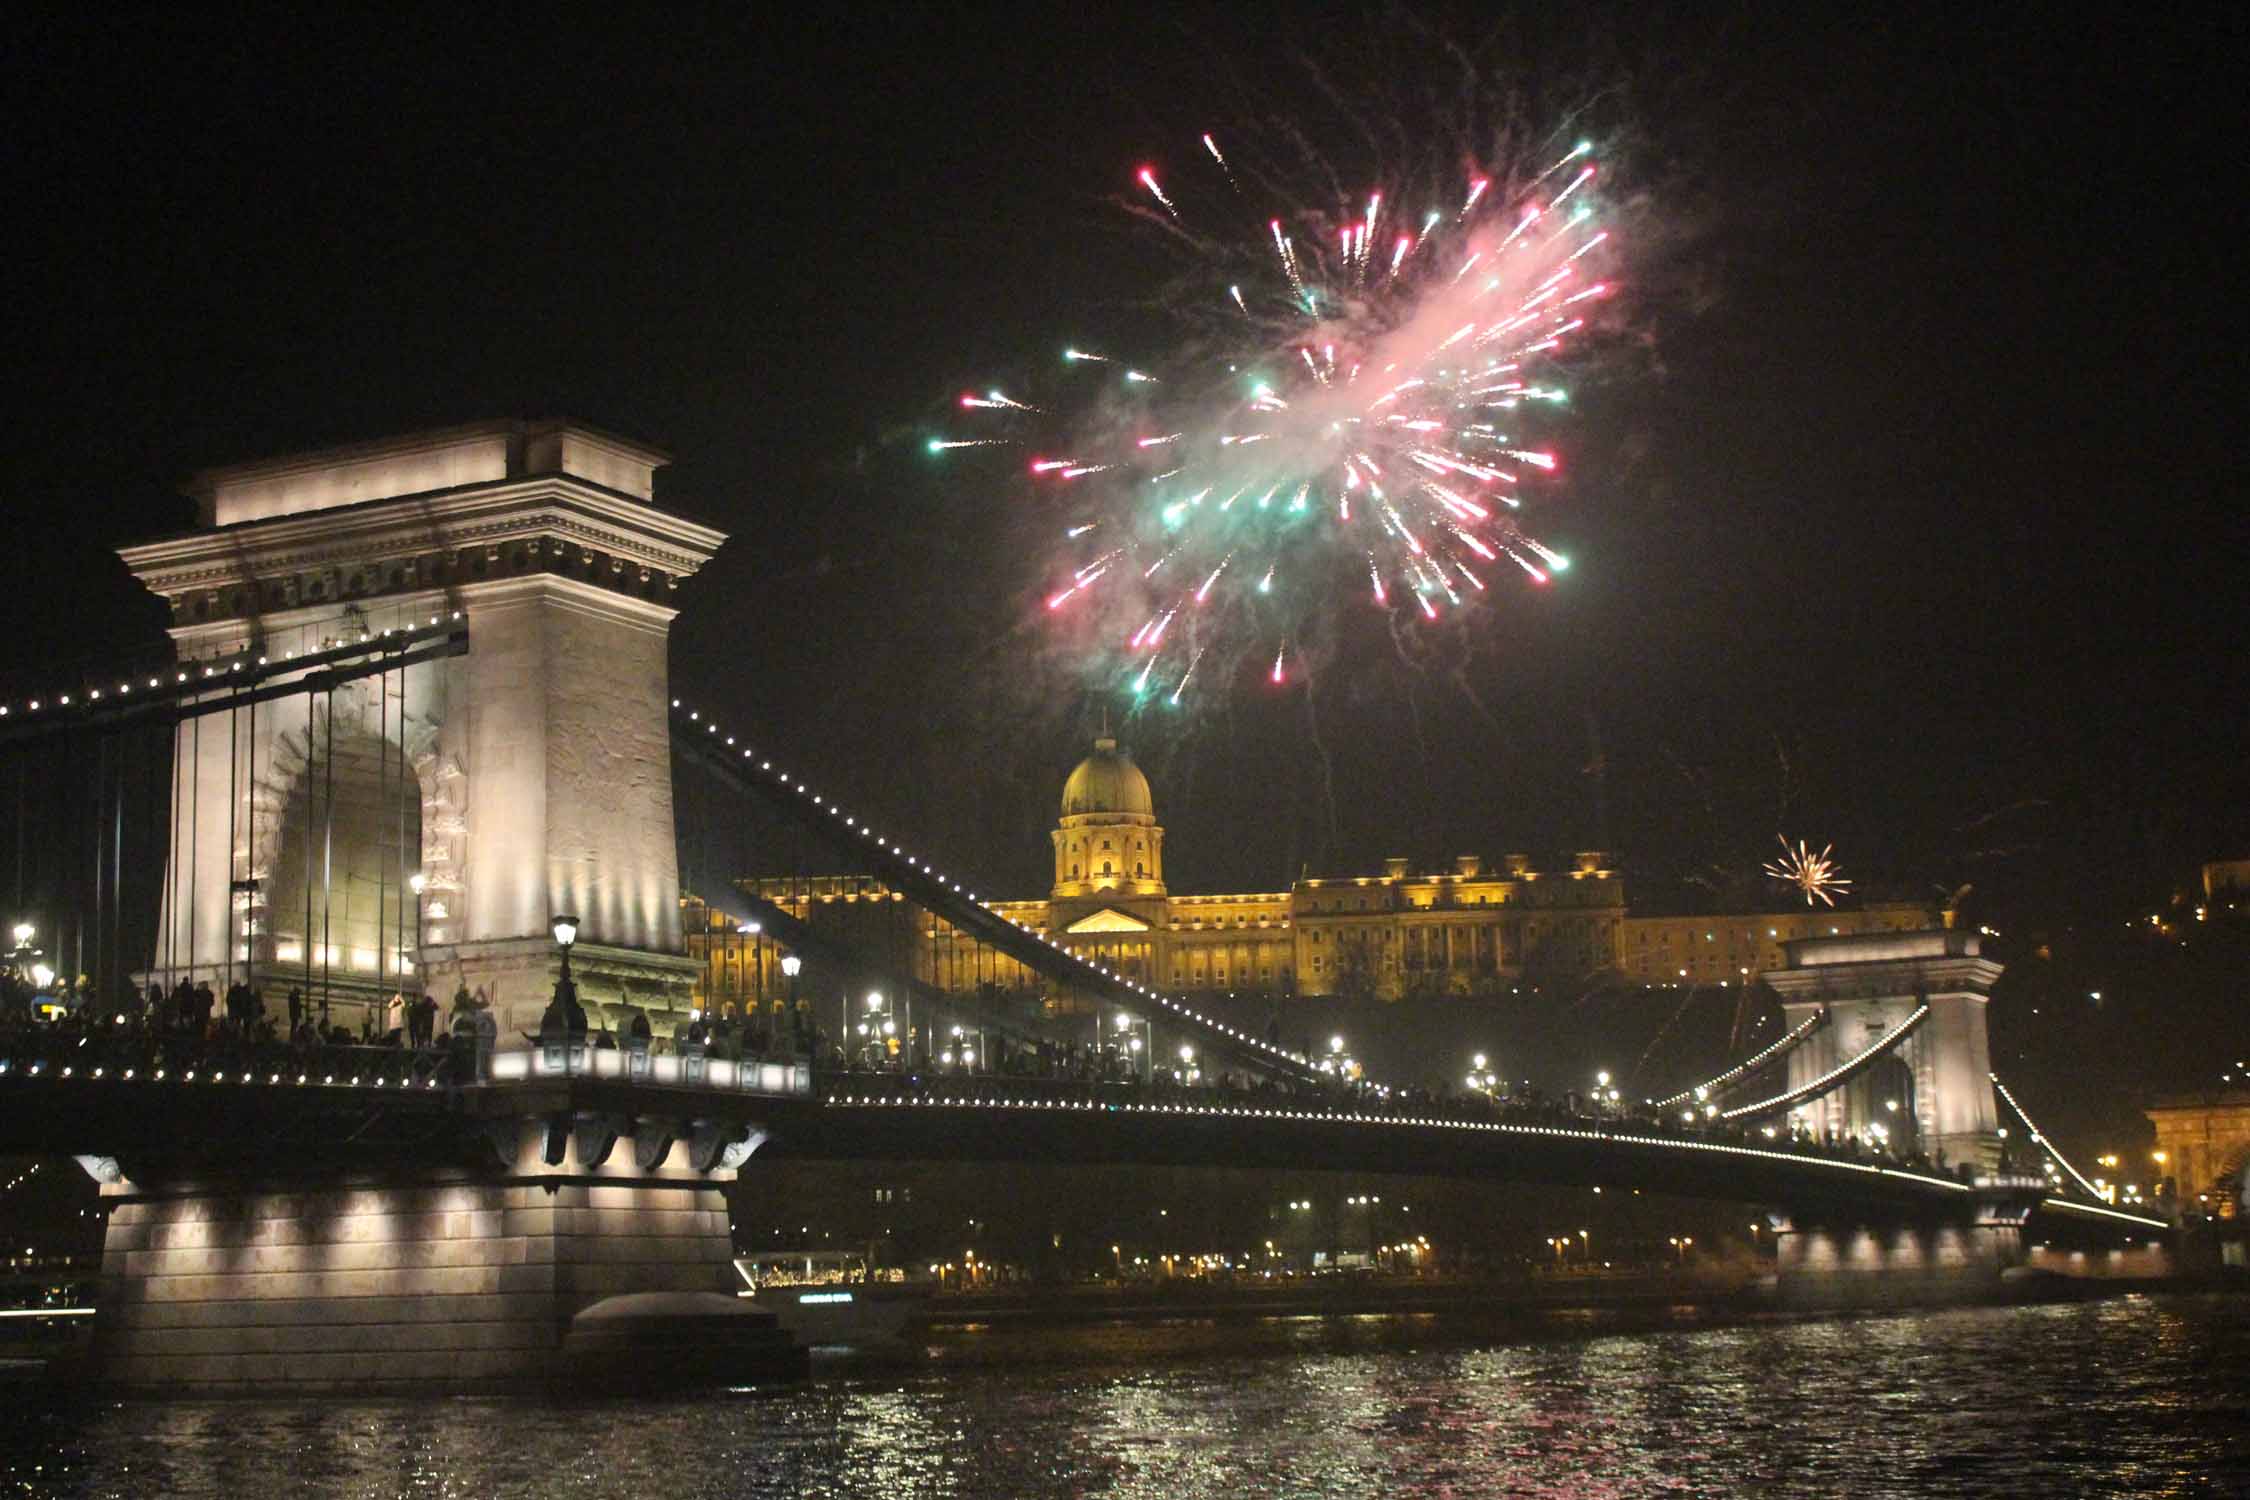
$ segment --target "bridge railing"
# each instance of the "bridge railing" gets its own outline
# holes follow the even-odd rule
[[[602,1047],[585,1040],[521,1051],[494,1051],[467,1038],[450,1038],[434,1046],[312,1044],[191,1036],[122,1025],[84,1028],[36,1025],[0,1029],[0,1081],[28,1079],[171,1083],[250,1083],[381,1089],[505,1086],[555,1079],[611,1080],[634,1085],[803,1098],[813,1093],[813,1069],[804,1062],[712,1057],[693,1047],[674,1054],[654,1054],[647,1049]]]
[[[446,1049],[248,1040],[236,1037],[198,1038],[120,1025],[82,1029],[37,1025],[0,1032],[0,1078],[112,1080],[122,1082],[279,1082],[385,1088],[428,1087],[462,1080]]]
[[[544,1042],[526,1050],[491,1053],[480,1060],[479,1081],[498,1085],[541,1080],[584,1078],[646,1086],[804,1097],[812,1094],[812,1069],[802,1062],[712,1057],[693,1047],[663,1055],[641,1047],[605,1048],[582,1041]]]

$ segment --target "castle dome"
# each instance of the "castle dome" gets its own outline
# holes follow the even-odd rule
[[[1094,751],[1075,768],[1065,783],[1061,811],[1064,818],[1085,815],[1122,814],[1153,818],[1153,800],[1147,779],[1113,737],[1105,735],[1095,740]]]

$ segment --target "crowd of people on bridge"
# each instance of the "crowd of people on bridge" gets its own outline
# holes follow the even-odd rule
[[[485,1000],[462,986],[453,996],[450,1025],[440,1026],[441,1004],[434,995],[395,991],[383,1002],[337,1001],[292,985],[278,1011],[260,987],[240,978],[215,989],[208,978],[181,978],[172,987],[123,985],[114,1001],[98,1004],[87,981],[35,992],[13,972],[0,971],[0,1051],[80,1057],[91,1065],[130,1068],[217,1066],[304,1070],[331,1053],[377,1051],[434,1059],[449,1048],[452,1032],[460,1028],[489,1042],[495,1030]]]

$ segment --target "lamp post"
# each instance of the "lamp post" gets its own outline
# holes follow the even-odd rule
[[[786,1005],[788,1009],[787,1020],[788,1047],[793,1057],[798,1020],[796,983],[803,962],[800,956],[792,952],[782,956],[780,966],[787,983]]]
[[[580,923],[576,915],[556,915],[550,919],[551,932],[561,952],[560,972],[551,1002],[541,1022],[542,1041],[558,1042],[566,1037],[582,1036],[587,1029],[586,1014],[577,1001],[570,966],[570,952],[578,934]]]
[[[9,968],[22,977],[30,977],[33,968],[42,955],[41,951],[32,944],[37,932],[35,925],[28,921],[18,921],[11,929],[13,946],[8,956]],[[39,987],[44,988],[43,981]]]
[[[1496,1097],[1499,1080],[1495,1072],[1489,1068],[1487,1055],[1480,1052],[1473,1056],[1471,1069],[1467,1076],[1467,1086],[1471,1091],[1484,1094],[1488,1099]]]
[[[1114,1026],[1121,1040],[1120,1053],[1130,1075],[1137,1079],[1141,1077],[1144,1058],[1153,1069],[1153,1025],[1121,1011],[1115,1017]]]
[[[570,953],[576,939],[580,925],[579,918],[574,915],[558,915],[551,918],[551,932],[561,951],[561,966],[560,983],[571,984]]]
[[[858,1024],[857,1033],[867,1039],[863,1047],[872,1054],[874,1064],[879,1068],[893,1063],[893,1048],[905,1045],[899,1034],[899,1023],[886,996],[881,991],[870,991],[865,997],[865,1019]]]

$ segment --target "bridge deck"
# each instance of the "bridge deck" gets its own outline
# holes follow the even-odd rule
[[[448,1053],[338,1048],[321,1071],[216,1059],[193,1068],[92,1068],[10,1059],[0,1074],[0,1148],[148,1160],[225,1165],[293,1159],[374,1167],[400,1155],[452,1150],[471,1161],[479,1122],[507,1117],[576,1115],[721,1121],[766,1132],[769,1150],[788,1156],[1327,1168],[1631,1188],[1785,1205],[1943,1211],[1973,1196],[1967,1183],[1884,1158],[1856,1159],[1730,1132],[1701,1132],[1501,1110],[1478,1101],[1412,1104],[1201,1088],[1153,1092],[1139,1085],[971,1076],[813,1075],[801,1065],[651,1056],[578,1046],[497,1054],[486,1077],[458,1082]]]

